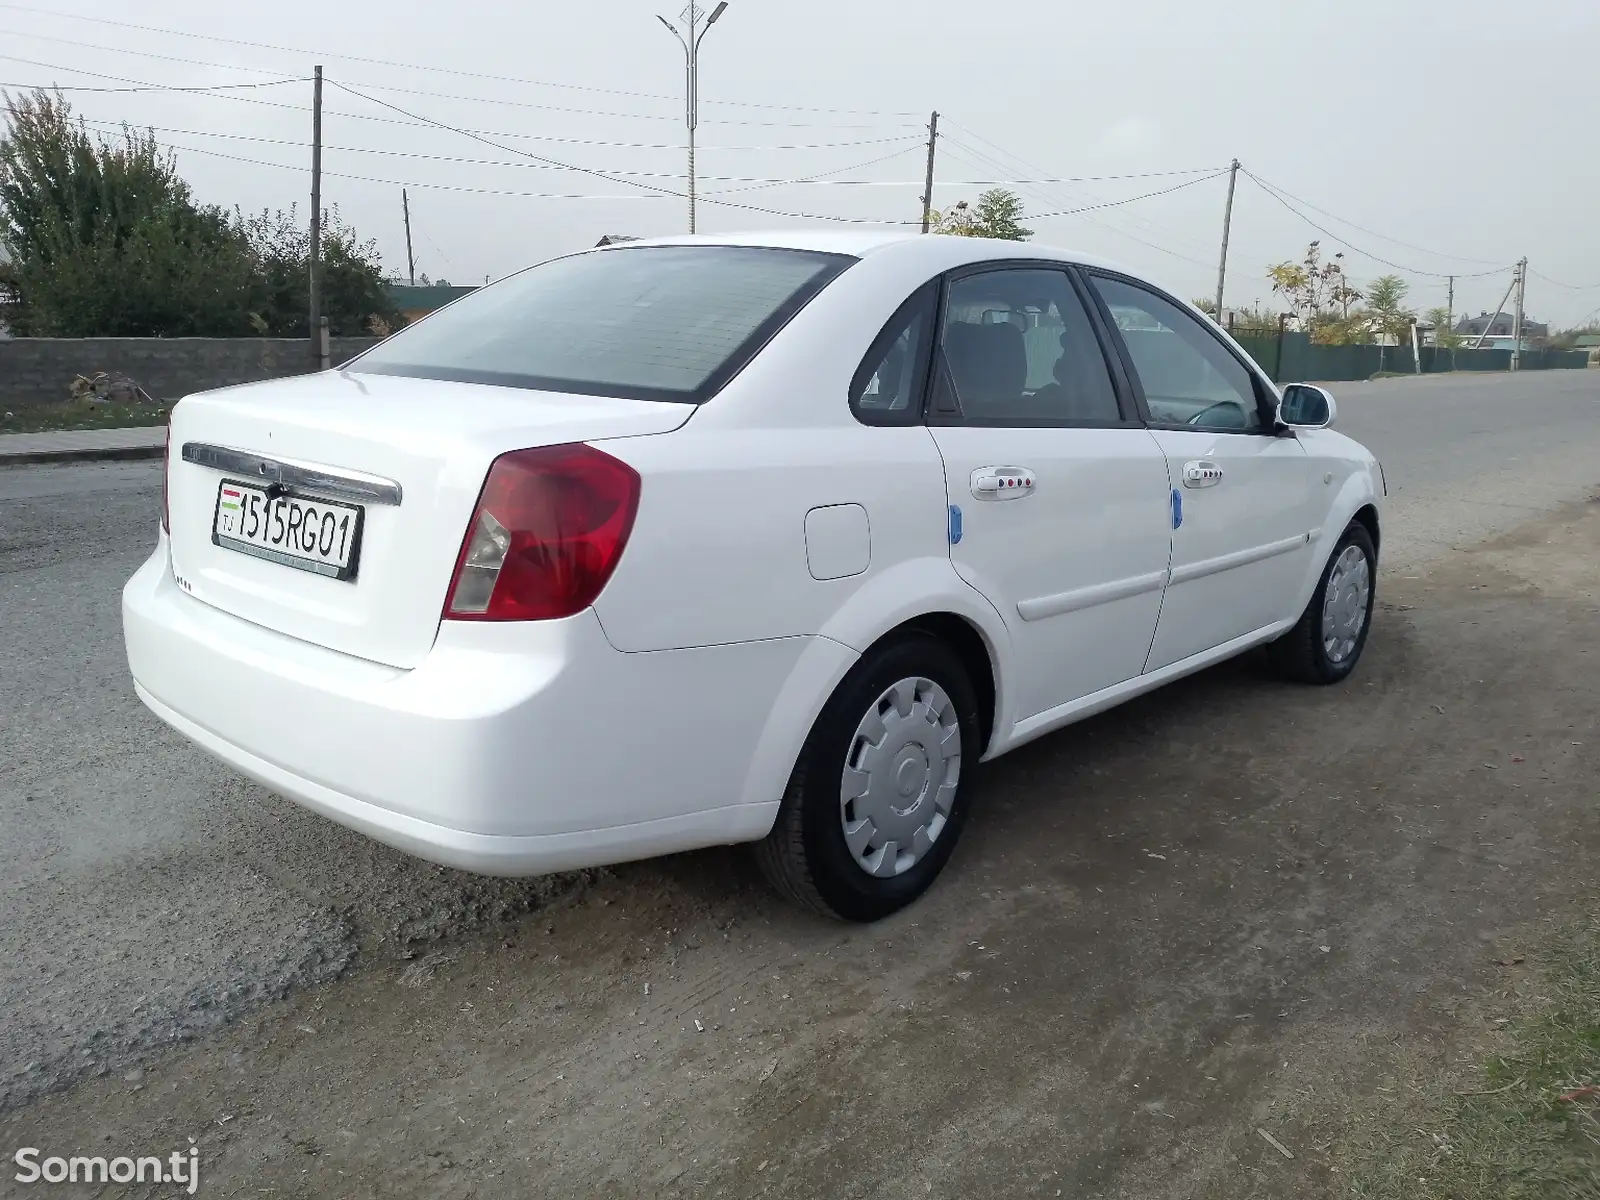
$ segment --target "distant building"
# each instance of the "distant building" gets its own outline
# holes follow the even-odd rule
[[[596,244],[596,248],[601,248],[617,244],[641,240],[636,235],[606,234]]]
[[[1516,349],[1514,333],[1515,321],[1514,313],[1490,314],[1482,311],[1478,317],[1464,317],[1454,326],[1454,334],[1463,339],[1469,339],[1467,345],[1476,346],[1478,337],[1483,337],[1482,348],[1501,349]],[[1524,316],[1522,325],[1523,349],[1528,348],[1530,341],[1548,338],[1549,324],[1534,321]]]
[[[455,286],[445,283],[414,286],[393,282],[386,284],[389,296],[394,305],[408,321],[414,321],[475,290],[474,286]]]

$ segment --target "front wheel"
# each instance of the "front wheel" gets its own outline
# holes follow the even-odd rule
[[[944,867],[964,822],[971,770],[980,755],[979,718],[974,688],[957,654],[931,635],[915,634],[875,647],[847,674],[819,716],[801,752],[772,831],[756,848],[757,859],[768,878],[785,896],[826,915],[850,921],[873,921],[905,907],[925,891]]]
[[[1301,617],[1293,629],[1269,646],[1270,657],[1280,673],[1299,681],[1324,685],[1338,682],[1350,675],[1361,655],[1367,639],[1375,594],[1376,551],[1370,534],[1362,523],[1353,520],[1341,536]]]

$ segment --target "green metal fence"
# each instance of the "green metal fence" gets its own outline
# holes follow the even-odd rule
[[[1313,343],[1305,332],[1286,331],[1281,335],[1236,335],[1236,340],[1275,382],[1364,380],[1382,372],[1415,373],[1416,365],[1411,346],[1327,345]],[[1511,350],[1422,347],[1422,373],[1461,371],[1509,371]],[[1525,370],[1580,369],[1587,367],[1587,355],[1581,351],[1544,350],[1524,350],[1521,368]]]

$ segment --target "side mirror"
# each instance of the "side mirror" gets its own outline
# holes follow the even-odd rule
[[[1278,407],[1278,419],[1281,424],[1292,427],[1322,428],[1332,425],[1337,415],[1337,407],[1334,397],[1325,389],[1307,384],[1291,384],[1284,387]]]

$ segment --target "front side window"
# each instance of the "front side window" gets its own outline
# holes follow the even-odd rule
[[[1118,423],[1121,419],[1116,394],[1097,338],[1067,274],[1063,270],[1023,268],[992,271],[958,278],[949,285],[941,334],[944,375],[934,407],[936,414],[954,416],[977,424],[1070,425]]]
[[[1108,307],[1141,382],[1153,422],[1184,425],[1217,432],[1263,432],[1264,427],[1252,374],[1198,320],[1157,294],[1119,279],[1093,276],[1093,285]]]
[[[473,293],[380,344],[345,367],[351,371],[626,398],[700,403],[723,386],[784,323],[853,260],[850,256],[763,247],[719,246],[646,246],[597,251],[551,260]]]

